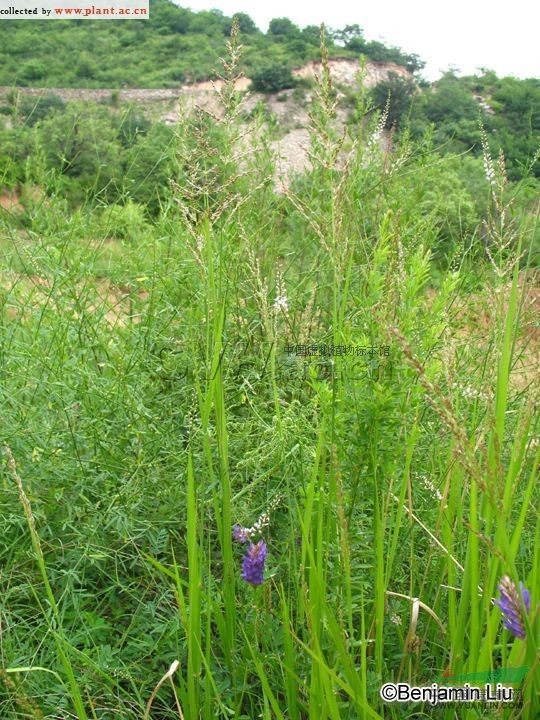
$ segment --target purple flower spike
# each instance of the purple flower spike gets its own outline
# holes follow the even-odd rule
[[[524,638],[526,633],[521,598],[523,601],[527,614],[530,612],[530,595],[529,590],[525,589],[521,581],[519,585],[519,593],[514,583],[508,576],[504,576],[498,586],[501,596],[500,600],[494,600],[494,603],[500,608],[503,615],[503,624],[515,637]]]
[[[246,554],[243,558],[242,567],[242,578],[247,582],[253,585],[262,585],[264,578],[264,566],[267,552],[267,548],[264,540],[261,540],[255,544],[251,543]]]
[[[247,542],[249,538],[248,529],[237,524],[233,525],[233,538],[236,542],[243,543]]]

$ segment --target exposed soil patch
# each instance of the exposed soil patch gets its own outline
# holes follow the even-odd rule
[[[487,290],[480,295],[474,294],[459,299],[454,307],[455,316],[453,325],[455,329],[451,339],[452,353],[457,358],[467,347],[483,349],[488,354],[491,350],[491,343],[494,337],[495,329],[500,327],[500,318],[506,316],[511,283],[509,282],[497,291]],[[519,292],[524,296],[517,330],[514,363],[510,377],[512,387],[517,390],[523,390],[531,385],[540,385],[540,274],[537,270],[528,273],[522,272],[519,278]],[[497,369],[497,358],[493,357],[492,367],[485,376],[495,383]],[[498,337],[497,346],[503,340]]]
[[[138,104],[152,120],[175,126],[183,115],[188,115],[198,108],[220,118],[223,114],[223,108],[218,94],[224,84],[222,80],[216,79],[173,88],[159,89],[128,88],[114,89],[52,88],[19,88],[18,92],[23,96],[36,98],[53,93],[66,102],[77,101],[106,103],[117,108],[129,103]],[[276,175],[276,190],[281,193],[293,174],[304,171],[310,165],[306,150],[309,121],[308,109],[312,98],[312,91],[303,87],[273,94],[248,93],[244,100],[243,110],[248,113],[261,103],[265,105],[268,112],[274,116],[281,139],[272,143],[278,154],[278,171]],[[365,87],[371,87],[384,80],[392,73],[408,78],[413,77],[406,69],[393,63],[383,63],[368,61],[362,69],[359,60],[338,58],[329,61],[330,76],[337,86],[355,86],[361,73]],[[322,65],[320,61],[309,63],[293,70],[293,76],[302,79],[315,80],[321,77]],[[19,199],[5,192],[0,201],[6,209],[20,209]],[[251,80],[243,75],[236,79],[235,89],[244,94],[251,86]],[[337,126],[341,130],[346,123],[349,110],[338,106]],[[0,87],[0,99],[5,98],[14,91],[12,87]]]
[[[362,72],[363,82],[366,87],[370,88],[387,79],[391,72],[405,79],[412,79],[412,74],[405,68],[394,63],[369,61],[362,67],[359,60],[345,58],[329,59],[329,70],[332,81],[339,84],[348,85],[353,85],[357,82],[359,73]],[[300,78],[314,79],[322,75],[322,61],[311,61],[304,66],[293,71],[293,76]]]
[[[78,283],[77,287],[63,288],[59,286],[55,287],[51,279],[36,275],[25,275],[8,271],[0,272],[0,288],[1,304],[8,319],[16,319],[23,322],[36,311],[41,311],[47,304],[62,317],[70,316],[74,320],[83,319],[85,314],[91,314],[93,323],[104,322],[110,327],[125,326],[130,323],[139,323],[141,318],[140,308],[148,300],[149,294],[146,290],[134,288],[126,285],[118,286],[103,278],[89,278]]]
[[[20,196],[18,192],[14,190],[8,190],[4,189],[0,195],[0,207],[7,211],[11,213],[19,213],[24,212],[24,208],[20,200],[21,200]]]

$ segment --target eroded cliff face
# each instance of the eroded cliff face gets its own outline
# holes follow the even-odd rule
[[[59,88],[19,88],[19,92],[24,96],[37,97],[53,93],[65,101],[82,100],[102,102],[109,100],[113,94],[117,96],[118,102],[132,102],[144,104],[158,104],[177,100],[181,97],[192,96],[199,99],[207,93],[212,93],[216,90],[222,90],[223,80],[217,79],[184,85],[179,88],[155,89],[131,88],[122,88],[117,90],[105,89]],[[412,78],[412,74],[404,68],[394,63],[367,61],[362,69],[359,59],[329,59],[330,74],[334,83],[342,85],[355,85],[358,81],[358,75],[362,70],[364,85],[369,88],[388,78],[390,73],[395,73],[404,78]],[[322,62],[313,61],[292,71],[294,78],[314,79],[322,75]],[[236,90],[240,92],[249,91],[252,82],[247,76],[239,76],[235,84]],[[0,87],[0,97],[12,92],[14,88],[10,87]]]
[[[150,118],[172,125],[177,123],[181,115],[199,108],[218,116],[224,112],[217,92],[223,88],[223,81],[218,79],[186,85],[178,88],[157,89],[123,88],[117,90],[70,88],[19,88],[21,95],[37,98],[50,93],[57,95],[65,101],[111,102],[114,97],[114,105],[120,106],[125,103],[136,103]],[[272,94],[249,93],[244,100],[244,109],[249,112],[259,103],[263,102],[274,117],[280,130],[280,138],[272,143],[277,158],[276,185],[278,191],[286,187],[292,174],[305,170],[309,165],[309,108],[313,93],[312,88],[300,88],[298,92],[291,89]],[[391,72],[403,78],[412,79],[412,74],[404,68],[394,63],[367,61],[362,65],[358,59],[337,58],[329,60],[330,75],[335,86],[357,86],[361,75],[364,87],[370,88],[387,79]],[[293,70],[292,75],[299,79],[317,80],[322,74],[322,62],[314,61]],[[345,125],[350,110],[338,104],[335,122],[340,132]],[[243,93],[250,90],[251,80],[241,75],[236,82],[236,90]],[[13,88],[0,88],[0,98],[7,95]],[[338,97],[344,95],[338,91]]]
[[[405,68],[392,62],[378,62],[367,60],[363,66],[359,59],[341,58],[329,59],[330,75],[334,83],[342,85],[355,85],[358,81],[359,73],[362,73],[363,82],[366,87],[370,88],[387,79],[390,74],[394,73],[405,79],[412,79],[412,74]],[[301,67],[293,69],[292,76],[299,79],[310,79],[314,80],[322,75],[322,61],[312,61]],[[223,81],[217,80],[215,81],[205,81],[181,87],[184,92],[195,91],[207,91],[215,88],[222,89]],[[235,86],[237,91],[243,92],[249,90],[251,85],[251,80],[244,76],[237,78]]]
[[[207,80],[196,83],[183,85],[181,90],[184,92],[193,92],[221,90],[224,85],[224,81],[219,79],[214,80]],[[248,77],[242,75],[235,80],[235,89],[239,92],[244,92],[250,89],[251,81]]]
[[[356,85],[359,73],[362,73],[363,82],[366,87],[370,88],[387,79],[390,74],[394,73],[405,79],[411,79],[412,75],[407,69],[394,63],[384,62],[366,61],[363,67],[358,59],[329,59],[329,65],[330,75],[334,83],[345,85]],[[300,68],[293,70],[293,76],[299,78],[314,79],[322,75],[322,61],[313,61]]]

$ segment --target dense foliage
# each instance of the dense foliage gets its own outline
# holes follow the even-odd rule
[[[0,23],[0,85],[59,87],[176,87],[184,83],[208,79],[214,74],[218,58],[224,54],[226,40],[230,33],[232,19],[215,10],[196,12],[178,6],[169,0],[150,0],[150,19],[115,22],[65,20],[34,22],[32,26],[26,21],[12,21]],[[289,70],[319,56],[320,31],[318,27],[308,26],[302,30],[286,18],[273,18],[267,32],[263,33],[246,13],[237,13],[244,51],[242,67],[248,75],[273,65],[285,65]],[[390,60],[414,70],[423,66],[417,58],[378,43],[368,43],[360,48],[343,42],[343,30],[329,36],[333,51],[348,57],[357,57],[360,51],[375,60]],[[34,31],[39,25],[39,35]]]
[[[230,34],[232,19],[215,10],[195,13],[168,0],[151,0],[151,20],[118,22],[72,21],[39,22],[39,33],[26,21],[0,22],[0,85],[10,86],[89,87],[169,87],[212,77]],[[372,91],[373,104],[382,111],[388,103],[385,127],[403,129],[407,123],[417,140],[433,127],[433,142],[444,152],[462,152],[471,150],[477,157],[482,153],[480,122],[504,154],[509,178],[516,181],[528,174],[540,176],[540,163],[532,163],[540,134],[540,81],[536,79],[499,78],[487,69],[481,75],[459,78],[451,71],[432,85],[392,74]],[[274,18],[264,34],[245,12],[236,15],[244,46],[240,68],[252,78],[254,89],[263,92],[275,92],[294,86],[291,69],[319,56],[320,28],[313,26],[300,28],[286,18]],[[398,63],[414,74],[424,66],[418,57],[364,38],[363,30],[356,24],[328,33],[330,55]],[[28,125],[34,125],[61,106],[60,98],[48,96],[38,102],[23,100],[18,110]],[[4,103],[3,112],[9,112]]]
[[[147,212],[154,215],[158,212],[164,195],[169,193],[171,170],[170,146],[174,135],[174,130],[161,123],[152,124],[133,105],[116,112],[110,106],[79,102],[69,103],[66,107],[57,96],[48,96],[42,102],[26,98],[12,105],[12,127],[0,132],[1,141],[0,150],[1,184],[7,187],[16,187],[29,182],[32,177],[47,193],[58,192],[72,204],[80,203],[89,198],[102,203],[129,200],[143,204]]]
[[[0,132],[1,185],[10,189],[37,183],[48,193],[58,192],[74,206],[88,199],[94,202],[123,204],[128,201],[140,204],[147,216],[156,217],[171,196],[171,176],[174,164],[172,150],[176,130],[172,126],[149,120],[138,105],[119,105],[115,96],[103,103],[75,102],[66,103],[52,93],[37,99],[12,91],[0,105],[0,118],[4,118]],[[524,207],[533,208],[540,162],[534,163],[534,149],[540,135],[538,103],[539,88],[537,81],[489,76],[489,102],[498,109],[489,114],[471,92],[487,81],[483,77],[459,79],[449,74],[430,89],[420,89],[412,81],[390,74],[388,79],[370,91],[371,106],[381,111],[385,129],[394,129],[394,140],[413,138],[424,153],[434,152],[448,157],[435,178],[426,173],[432,197],[440,194],[444,206],[456,205],[439,226],[440,236],[456,238],[475,228],[480,229],[487,210],[485,193],[480,190],[484,173],[482,157],[486,141],[491,152],[504,155],[505,173],[510,182],[505,192],[512,193],[516,183],[528,183],[528,191],[522,195]],[[257,89],[267,93],[292,86],[290,73],[284,65],[263,68],[254,77]],[[351,111],[348,129],[352,136],[366,123],[361,114]],[[349,91],[349,98],[356,104],[363,94]],[[177,167],[175,179],[180,181],[181,171]]]
[[[424,62],[415,54],[407,54],[395,48],[386,46],[385,44],[379,41],[367,41],[363,35],[363,31],[357,24],[352,25],[347,25],[343,30],[339,30],[333,34],[334,39],[340,42],[347,50],[364,55],[372,60],[380,62],[393,62],[403,66],[412,73],[416,72],[424,67]]]
[[[286,65],[272,65],[267,67],[263,67],[253,73],[251,77],[252,81],[252,89],[259,92],[268,93],[274,93],[283,89],[287,89],[293,87],[295,83],[290,70]]]
[[[512,77],[498,78],[492,71],[484,71],[482,75],[476,76],[457,77],[453,72],[448,72],[434,84],[419,88],[410,80],[406,80],[394,74],[374,88],[371,94],[375,106],[383,111],[388,101],[387,127],[395,126],[402,129],[408,126],[417,140],[432,127],[434,143],[444,152],[471,152],[477,156],[482,156],[481,126],[504,154],[508,176],[513,180],[518,180],[529,174],[540,178],[540,163],[534,161],[540,142],[540,80],[531,78],[522,80]]]
[[[280,130],[260,106],[245,112],[234,88],[236,38],[233,34],[220,113],[193,112],[170,128],[112,96],[107,103],[64,103],[52,94],[34,102],[15,92],[4,102],[0,138],[0,556],[0,718],[7,720],[254,720],[405,720],[416,715],[442,720],[456,713],[444,704],[385,702],[379,691],[384,683],[406,681],[416,687],[503,679],[510,673],[519,691],[515,706],[496,704],[500,720],[539,718],[540,579],[538,357],[538,305],[533,264],[539,182],[526,173],[523,150],[517,151],[520,179],[509,180],[493,134],[481,133],[482,155],[440,146],[446,103],[459,99],[464,121],[472,120],[472,106],[450,77],[433,90],[433,104],[390,77],[394,92],[404,90],[392,142],[371,102],[387,102],[357,88],[349,126],[337,126],[336,89],[331,86],[324,50],[322,80],[309,95],[309,169],[276,189],[278,163],[272,144]],[[497,97],[499,116],[512,128],[535,86],[481,77]],[[493,702],[464,708],[463,720],[492,719]],[[277,43],[287,44],[290,23],[272,24]],[[415,102],[424,103],[425,129],[413,127]]]

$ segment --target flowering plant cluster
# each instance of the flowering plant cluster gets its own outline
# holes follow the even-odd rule
[[[276,297],[273,305],[273,309],[277,312],[281,310],[283,313],[287,314],[289,309],[288,300],[282,274],[279,270],[276,276]]]
[[[236,524],[233,527],[233,539],[237,542],[243,544],[250,541],[250,544],[242,562],[242,578],[247,582],[253,585],[259,585],[263,583],[264,575],[264,568],[267,552],[267,547],[265,541],[261,540],[255,544],[251,541],[255,536],[260,534],[263,529],[269,525],[270,519],[270,514],[282,500],[282,494],[275,497],[270,503],[266,511],[262,513],[254,525],[250,527],[246,527]]]
[[[270,502],[266,511],[262,513],[254,525],[250,527],[246,527],[235,524],[233,527],[233,539],[237,542],[244,543],[261,533],[261,531],[269,525],[270,519],[270,514],[278,505],[283,497],[280,493]]]
[[[515,584],[508,576],[504,576],[498,586],[501,595],[500,599],[492,601],[501,609],[503,617],[503,624],[516,638],[524,638],[526,634],[523,607],[524,604],[527,615],[530,611],[530,594],[521,581],[519,584],[519,593]]]
[[[262,585],[264,578],[264,568],[267,551],[265,540],[261,540],[255,544],[251,543],[246,554],[243,558],[242,565],[242,578],[251,585]]]

